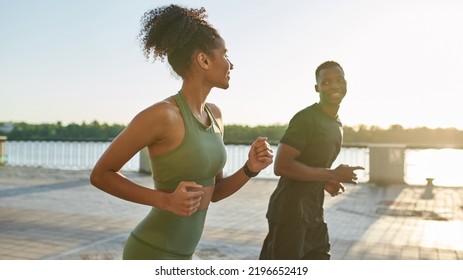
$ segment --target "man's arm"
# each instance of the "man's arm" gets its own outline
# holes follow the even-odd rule
[[[333,176],[330,169],[326,168],[318,168],[309,166],[302,163],[296,160],[302,152],[286,144],[280,143],[276,154],[274,166],[274,173],[278,176],[282,176],[297,180],[306,181],[325,181],[333,178]]]
[[[340,165],[335,169],[312,167],[295,160],[300,156],[301,152],[289,145],[280,143],[276,154],[274,166],[274,173],[278,176],[282,176],[301,181],[323,181],[334,180],[338,182],[349,183],[356,184],[357,176],[353,171],[364,168],[359,166],[351,167],[347,165]]]

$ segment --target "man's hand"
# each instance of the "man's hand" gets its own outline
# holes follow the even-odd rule
[[[364,167],[358,166],[351,166],[343,164],[341,164],[335,169],[333,171],[334,178],[331,178],[334,180],[345,183],[357,184],[357,175],[353,172],[356,170],[364,170]]]
[[[338,195],[345,191],[345,187],[339,182],[331,179],[326,182],[324,186],[325,191],[326,191],[333,197]]]

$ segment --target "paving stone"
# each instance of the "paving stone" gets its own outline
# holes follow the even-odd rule
[[[149,207],[134,204],[111,196],[91,186],[88,181],[88,171],[72,171],[46,170],[38,168],[2,167],[0,171],[0,259],[120,259],[125,241],[130,231],[149,212]],[[422,187],[406,186],[379,187],[367,184],[349,187],[349,191],[335,198],[326,195],[325,216],[328,225],[332,249],[332,259],[392,259],[417,259],[444,260],[463,259],[463,188],[453,188],[437,187],[433,188],[434,200],[421,200]],[[261,245],[267,233],[268,226],[265,217],[268,200],[277,183],[273,180],[253,179],[243,188],[231,197],[210,206],[203,236],[193,259],[204,260],[224,259],[237,260],[258,259]],[[128,177],[148,187],[152,185],[152,178],[147,174],[127,173]]]

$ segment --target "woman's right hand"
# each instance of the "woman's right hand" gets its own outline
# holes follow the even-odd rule
[[[202,189],[203,187],[194,182],[187,182],[181,181],[174,192],[168,194],[168,198],[166,208],[166,210],[170,211],[179,216],[190,216],[197,211],[203,197],[204,193]]]

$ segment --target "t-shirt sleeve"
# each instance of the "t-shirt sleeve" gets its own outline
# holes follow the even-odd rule
[[[296,114],[291,120],[283,136],[280,141],[280,143],[286,144],[300,151],[303,151],[305,147],[311,136],[314,129],[314,123],[313,118],[311,114],[304,114],[304,110]]]

